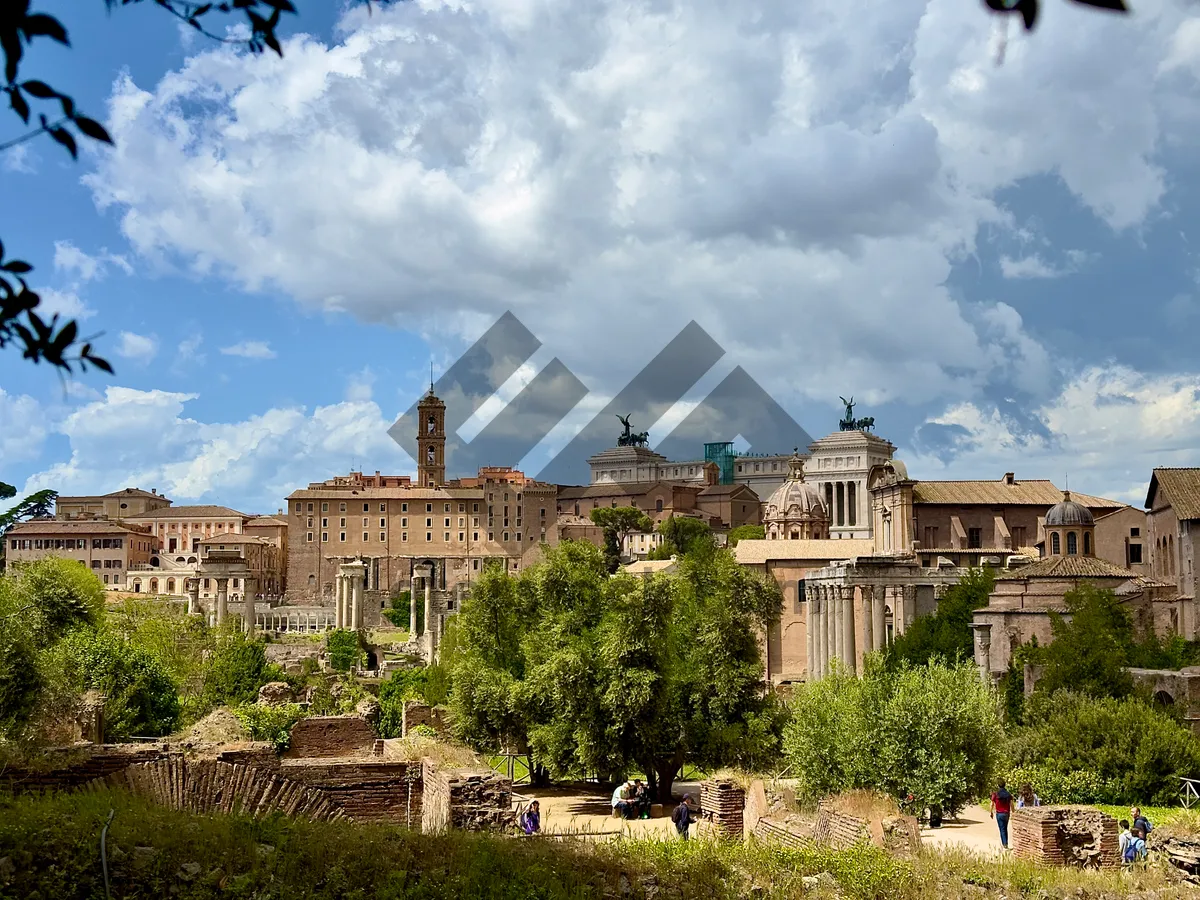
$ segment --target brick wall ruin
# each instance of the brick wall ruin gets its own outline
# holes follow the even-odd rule
[[[292,728],[288,751],[283,755],[287,758],[334,758],[372,755],[377,736],[367,721],[358,715],[313,717],[300,720]]]
[[[434,707],[417,700],[409,700],[404,703],[402,714],[402,736],[407,736],[413,728],[423,725],[430,727],[440,736],[446,733],[447,727],[445,712],[442,708]]]
[[[0,784],[16,793],[46,790],[60,790],[74,788],[124,769],[133,764],[161,759],[168,752],[165,744],[144,744],[83,745],[47,751],[38,768],[24,769],[6,767],[0,777]]]
[[[1104,868],[1120,865],[1118,827],[1115,819],[1092,807],[1080,806],[1044,806],[1014,810],[1010,823],[1010,843],[1016,856],[1052,865],[1088,868]]]
[[[872,839],[870,824],[867,820],[832,809],[823,803],[819,807],[813,837],[818,843],[826,844],[837,849],[844,849],[852,846],[861,841]]]
[[[377,759],[289,759],[282,761],[279,772],[283,778],[302,783],[321,793],[335,806],[355,821],[385,821],[418,828],[421,824],[423,792],[422,767],[419,762],[402,762]]]
[[[513,828],[517,818],[512,807],[511,781],[490,770],[443,770],[427,759],[423,765],[423,790],[422,831],[426,833],[438,833],[451,828],[474,831],[501,831]]]
[[[732,782],[709,780],[701,783],[701,814],[704,820],[712,822],[719,836],[725,838],[742,838],[744,829],[743,818],[746,796],[745,790]]]

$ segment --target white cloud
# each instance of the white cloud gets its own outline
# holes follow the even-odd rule
[[[73,276],[77,282],[87,282],[105,276],[110,266],[115,266],[127,274],[132,274],[132,266],[123,256],[112,254],[105,250],[96,255],[86,253],[70,241],[62,240],[55,242],[54,264],[56,269]]]
[[[980,404],[961,403],[930,419],[921,433],[939,435],[936,445],[923,448],[920,436],[912,449],[901,451],[914,478],[965,477],[998,478],[1017,467],[1017,478],[1049,478],[1061,485],[1069,477],[1071,486],[1084,492],[1107,495],[1141,507],[1152,469],[1159,466],[1186,466],[1199,464],[1196,448],[1200,446],[1200,374],[1147,375],[1122,366],[1088,368],[1069,381],[1059,394],[1033,411],[1024,423],[1018,415]]]
[[[37,313],[44,319],[49,319],[52,315],[57,314],[61,317],[71,319],[85,319],[95,315],[95,310],[87,306],[74,289],[60,290],[52,288],[40,288],[37,292],[42,299]]]
[[[1046,279],[1057,278],[1076,273],[1091,259],[1090,255],[1080,250],[1068,250],[1062,263],[1056,264],[1049,262],[1037,253],[1022,257],[1000,256],[1000,266],[1003,277],[1010,279]]]
[[[1172,6],[1117,18],[1062,4],[1047,10],[1035,36],[1014,39],[1000,68],[988,48],[994,20],[976,4],[934,0],[924,4],[767,0],[731,11],[726,3],[637,1],[617,7],[512,0],[501,5],[423,1],[343,19],[344,43],[329,47],[302,37],[289,42],[283,59],[207,49],[153,86],[118,80],[109,109],[117,147],[88,179],[98,204],[116,207],[135,249],[254,287],[274,284],[309,306],[348,311],[364,320],[474,334],[511,308],[588,383],[635,370],[693,316],[782,402],[877,387],[877,402],[971,397],[1012,368],[984,345],[993,325],[952,298],[944,286],[952,261],[971,251],[980,223],[1016,227],[994,201],[997,192],[1033,175],[1057,175],[1085,206],[1115,229],[1135,228],[1154,212],[1165,188],[1157,157],[1174,102],[1195,88],[1186,75],[1158,76],[1185,15]],[[798,353],[805,361],[803,384],[793,377]]]
[[[391,422],[372,401],[349,401],[308,410],[296,407],[274,409],[234,422],[201,422],[186,415],[185,407],[197,394],[109,387],[103,397],[76,408],[56,427],[70,442],[70,458],[28,478],[26,491],[50,487],[62,492],[85,493],[108,491],[127,484],[156,487],[178,502],[194,502],[203,498],[247,511],[274,510],[291,490],[316,480],[370,465],[392,471],[407,471],[411,464],[385,432]]]
[[[31,161],[31,152],[28,144],[20,144],[0,152],[0,166],[4,171],[12,173],[33,174],[36,170]]]
[[[141,335],[123,330],[119,336],[119,343],[115,352],[121,357],[146,364],[157,355],[158,347],[158,338],[153,335]]]
[[[28,460],[37,459],[47,435],[47,420],[40,406],[33,397],[26,395],[12,395],[0,388],[0,464],[10,465]]]
[[[233,345],[221,348],[220,353],[226,355],[258,360],[273,359],[277,355],[265,341],[243,341]]]

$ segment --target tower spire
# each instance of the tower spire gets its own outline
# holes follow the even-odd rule
[[[434,393],[434,377],[433,370],[434,364],[431,358],[430,363],[430,394]]]

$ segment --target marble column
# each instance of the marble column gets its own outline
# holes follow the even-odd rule
[[[844,626],[844,603],[840,587],[832,587],[832,594],[834,617],[834,652],[837,659],[844,665],[845,661]]]
[[[218,625],[223,624],[227,616],[228,594],[228,585],[229,579],[226,577],[217,577],[216,582],[217,590],[216,621]]]
[[[905,630],[911,626],[915,620],[916,616],[916,585],[905,585],[900,588],[903,599],[904,623]]]
[[[862,638],[861,645],[864,656],[874,649],[873,630],[873,603],[874,587],[870,585],[861,585],[859,589],[861,593],[860,611],[861,619],[861,632]]]
[[[431,596],[432,586],[432,573],[423,578],[424,586],[424,632],[432,634],[432,600]]]
[[[188,614],[192,616],[201,612],[199,601],[200,578],[191,578],[187,580]]]
[[[418,595],[417,593],[418,579],[414,574],[410,584],[410,614],[409,625],[410,639],[417,637],[417,609]]]
[[[256,580],[251,578],[243,578],[243,627],[247,634],[253,635],[256,627],[255,610],[255,592],[257,587]]]
[[[363,593],[363,577],[361,573],[351,576],[349,585],[350,589],[350,630],[359,631],[361,623],[361,612]]]
[[[854,614],[854,602],[853,587],[842,587],[838,589],[842,596],[842,601],[844,621],[843,626],[844,659],[847,669],[852,673],[857,672],[855,641]]]
[[[343,584],[343,578],[341,574],[336,574],[334,581],[334,627],[340,629],[342,622]]]
[[[806,618],[805,626],[806,630],[806,680],[811,681],[816,680],[816,663],[814,655],[816,643],[815,638],[815,596],[813,591],[809,590],[806,596],[805,608]]]
[[[819,679],[822,675],[822,646],[823,636],[821,630],[822,617],[823,613],[821,606],[820,593],[819,588],[811,587],[809,591],[809,602],[810,606],[809,617],[811,624],[813,641],[810,668],[814,678]]]
[[[872,642],[872,649],[878,651],[884,648],[886,641],[886,616],[885,612],[886,596],[886,588],[881,585],[872,587],[871,596]]]
[[[831,669],[832,662],[836,657],[836,612],[831,588],[826,585],[823,589],[823,606],[825,610],[824,624],[825,644],[824,669],[827,675]]]

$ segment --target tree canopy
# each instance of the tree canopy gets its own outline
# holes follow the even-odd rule
[[[668,559],[672,557],[702,551],[704,546],[713,542],[712,530],[707,523],[694,517],[670,515],[658,524],[657,530],[663,537],[663,542],[648,555],[652,559]]]
[[[604,557],[607,571],[611,573],[616,572],[620,565],[623,539],[632,533],[647,533],[653,530],[653,523],[648,515],[635,507],[599,508],[593,509],[590,514],[591,521],[603,529],[605,538]]]
[[[1135,644],[1133,626],[1129,614],[1113,592],[1087,584],[1082,584],[1064,596],[1068,614],[1050,613],[1053,641],[1041,648],[1036,659],[1045,666],[1037,689],[1048,694],[1064,689],[1094,697],[1123,697],[1133,693],[1133,680],[1127,668]]]
[[[610,577],[603,553],[589,544],[567,541],[547,550],[544,560],[515,577],[496,567],[486,570],[452,624],[455,648],[446,661],[451,671],[451,703],[459,736],[478,749],[527,751],[555,777],[644,772],[659,796],[669,798],[672,779],[685,759],[701,763],[754,765],[776,752],[780,712],[763,689],[757,633],[778,617],[781,599],[777,585],[738,566],[727,552],[712,550],[684,558],[676,574],[642,578],[622,574]]]
[[[973,660],[973,639],[970,627],[974,610],[985,606],[994,587],[994,576],[989,568],[971,569],[957,584],[950,587],[938,602],[936,611],[931,615],[918,618],[888,648],[886,657],[890,665],[902,664],[923,665],[935,659],[948,664]]]

